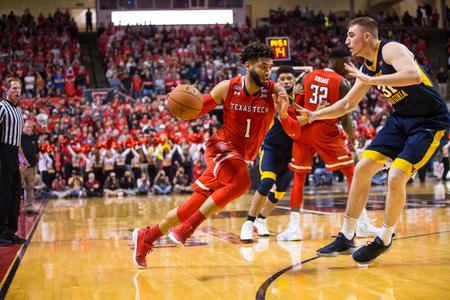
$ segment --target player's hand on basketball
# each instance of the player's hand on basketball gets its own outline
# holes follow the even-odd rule
[[[357,79],[366,84],[372,84],[372,80],[373,78],[363,73],[350,62],[350,63],[347,64],[347,63],[344,64],[345,68],[349,73],[347,74]]]
[[[294,102],[294,106],[297,112],[305,118],[307,119],[308,123],[312,123],[315,120],[316,116],[315,112],[314,112],[302,107],[299,105],[295,103]]]

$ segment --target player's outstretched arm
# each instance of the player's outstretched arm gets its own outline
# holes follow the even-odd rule
[[[402,44],[395,42],[390,42],[383,47],[382,51],[383,57],[385,62],[393,66],[397,73],[372,77],[364,74],[353,65],[351,64],[346,64],[345,68],[349,71],[349,75],[358,79],[364,83],[372,85],[391,86],[399,87],[420,84],[422,81],[422,77],[419,70],[419,66],[415,63],[413,54],[409,51],[407,47]]]

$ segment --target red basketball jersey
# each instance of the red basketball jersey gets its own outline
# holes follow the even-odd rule
[[[322,70],[316,70],[308,74],[303,81],[304,91],[303,103],[297,103],[311,111],[315,111],[319,103],[324,100],[330,103],[330,105],[333,104],[341,98],[340,91],[340,87],[341,83],[344,78],[342,76],[331,69],[326,68]],[[338,120],[336,119],[331,119],[327,120],[322,120],[330,125],[336,125]]]
[[[273,120],[276,113],[272,96],[275,83],[270,80],[266,86],[261,88],[258,94],[253,96],[247,95],[244,89],[244,82],[245,76],[239,76],[231,79],[227,96],[223,103],[223,126],[210,140],[221,140],[230,142],[235,150],[242,155],[243,160],[254,160],[256,157],[263,140]]]

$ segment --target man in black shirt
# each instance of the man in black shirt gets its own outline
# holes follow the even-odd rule
[[[21,144],[22,150],[29,165],[21,170],[21,174],[24,185],[24,205],[25,213],[29,215],[37,214],[37,212],[33,210],[34,196],[34,190],[35,178],[36,170],[37,158],[39,151],[37,138],[33,131],[33,123],[30,121],[26,121],[24,124],[23,131],[21,139]]]
[[[21,137],[23,125],[23,119],[21,110],[17,105],[21,92],[21,82],[19,78],[13,77],[8,77],[5,82],[5,86],[6,98],[0,102],[0,246],[6,246],[14,243],[21,244],[27,241],[14,234],[18,229],[18,220],[20,204],[21,186],[21,177],[19,167],[19,148],[21,144]],[[23,166],[27,165],[26,159],[22,158]]]
[[[90,9],[89,7],[86,13],[85,12],[86,22],[86,32],[92,32],[93,25],[92,24],[92,11],[91,13]]]

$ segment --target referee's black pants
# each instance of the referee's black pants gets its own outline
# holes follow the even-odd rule
[[[8,235],[16,233],[18,229],[18,219],[20,206],[21,188],[21,178],[18,157],[18,147],[5,144],[0,144],[0,235]]]

